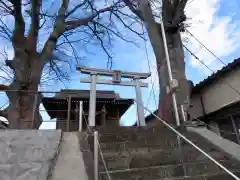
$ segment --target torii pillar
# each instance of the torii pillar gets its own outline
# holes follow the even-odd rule
[[[77,66],[77,70],[78,70],[83,74],[88,74],[90,77],[86,79],[81,79],[80,81],[84,83],[91,83],[90,90],[89,114],[88,120],[89,124],[89,126],[95,126],[96,101],[96,84],[116,85],[123,86],[135,86],[136,96],[137,108],[138,120],[138,124],[141,126],[145,126],[144,107],[142,99],[141,91],[141,87],[148,87],[148,84],[141,81],[141,79],[146,79],[151,76],[151,73],[145,73],[125,72],[113,70],[99,69],[92,68],[78,67]],[[98,79],[97,80],[97,76],[113,77],[112,78],[112,80]],[[127,78],[133,80],[131,81],[121,81],[121,78]]]

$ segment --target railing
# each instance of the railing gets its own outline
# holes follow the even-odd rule
[[[58,109],[51,109],[46,110],[42,105],[43,101],[37,102],[39,96],[43,96],[38,92],[28,92],[32,94],[32,99],[34,100],[32,106],[32,119],[22,123],[29,123],[28,129],[32,129],[35,121],[35,115],[37,111],[42,115],[43,119],[43,124],[51,123],[55,125],[57,120],[51,120],[51,118],[44,115],[48,110],[48,114],[52,112],[66,114],[68,119],[58,120],[58,123],[63,123],[66,131],[71,131],[71,125],[72,121],[71,114],[75,114],[78,117],[76,121],[78,124],[75,131],[82,131],[83,118],[84,116],[85,123],[91,134],[94,138],[94,174],[95,180],[98,180],[99,172],[99,154],[100,154],[103,164],[109,180],[111,180],[111,178],[106,165],[100,145],[97,131],[93,132],[89,126],[88,127],[88,122],[86,116],[86,112],[85,114],[82,107],[83,105],[83,101],[79,101],[75,100],[70,96],[64,98],[60,101],[54,101],[50,99],[46,102],[43,103],[48,103],[51,107],[51,105],[58,106],[55,104],[60,104],[66,107],[60,110]],[[175,129],[165,121],[160,118],[147,108],[142,105],[146,111],[147,111],[164,124],[165,126],[176,134],[179,140],[180,138],[184,140],[208,158],[235,179],[240,180],[240,179],[225,167],[207,153],[199,147],[192,142],[182,134]],[[0,106],[2,110],[9,104],[5,96],[6,101],[2,101]],[[45,95],[49,93],[49,97],[53,97],[53,92],[43,92]],[[182,112],[183,118],[186,121],[184,110],[182,106]],[[76,107],[71,106],[72,103],[75,103]],[[35,104],[40,104],[40,106],[35,106]],[[54,127],[50,129],[56,129],[56,127],[52,126]],[[5,94],[3,92],[0,96]],[[232,131],[228,133],[233,133]],[[18,109],[21,111],[21,108]],[[139,102],[134,101],[137,103]],[[57,127],[60,128],[62,127]]]
[[[88,122],[85,114],[83,110],[82,113],[83,111],[83,119],[87,125],[87,128],[88,130],[94,138],[93,154],[94,168],[94,180],[99,180],[99,154],[100,154],[104,167],[105,170],[109,180],[112,180],[107,167],[100,144],[98,131],[93,131],[91,127],[88,124]]]
[[[151,111],[148,108],[144,107],[144,109],[148,111],[151,114],[157,119],[163,123],[166,127],[176,134],[178,138],[179,148],[181,148],[180,139],[181,138],[197,150],[204,155],[209,159],[223,170],[232,177],[237,180],[240,180],[237,176],[228,169],[225,167],[215,159],[212,157],[202,149],[195,144],[190,140],[182,134],[179,132],[173,127],[156,115]],[[97,131],[92,132],[92,133],[94,137],[94,180],[98,180],[99,178],[99,154],[100,154],[108,179],[111,180],[111,177],[105,162],[103,154],[101,149],[99,140],[98,131]],[[184,111],[182,111],[183,119],[184,117]],[[85,120],[86,122],[86,117]],[[89,126],[88,128],[90,128]]]
[[[141,106],[143,106],[145,110],[149,112],[151,114],[158,120],[162,122],[166,127],[176,134],[179,139],[179,137],[181,138],[192,146],[196,149],[201,153],[204,155],[217,165],[228,174],[234,178],[234,179],[239,180],[240,180],[240,178],[239,178],[233,173],[212,157],[202,149],[192,142],[186,137],[165,121],[156,115],[146,107],[145,106],[141,104]],[[137,103],[139,103],[136,100],[134,101]],[[183,110],[183,106],[182,108],[182,112],[184,112]],[[181,146],[180,144],[179,142],[179,146]]]
[[[144,109],[148,111],[151,114],[157,119],[162,122],[165,126],[177,135],[178,139],[179,140],[180,138],[187,142],[188,143],[197,150],[204,155],[213,162],[226,172],[228,174],[237,180],[240,180],[237,176],[212,157],[202,149],[195,144],[190,140],[166,122],[156,115],[151,111],[148,108],[144,107]],[[94,131],[96,132],[92,132],[92,133],[94,137],[94,180],[98,180],[99,178],[99,153],[103,162],[104,167],[109,180],[111,180],[111,177],[108,171],[104,157],[102,152],[101,149],[98,136],[98,131]],[[177,142],[179,142],[179,148],[181,148],[180,141]]]

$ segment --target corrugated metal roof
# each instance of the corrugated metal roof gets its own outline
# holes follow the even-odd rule
[[[233,70],[240,68],[240,58],[239,58],[237,59],[236,59],[232,62],[228,64],[221,69],[206,78],[194,86],[192,90],[192,94],[198,93],[205,88],[218,80]]]

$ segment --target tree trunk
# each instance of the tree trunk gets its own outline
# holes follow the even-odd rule
[[[159,116],[170,124],[174,126],[176,125],[176,120],[173,107],[171,93],[173,92],[167,90],[167,88],[170,85],[167,65],[166,56],[164,49],[162,33],[161,26],[159,23],[156,23],[153,17],[151,8],[147,0],[141,0],[140,7],[149,37],[150,41],[151,42],[156,59],[157,69],[159,77],[160,92],[159,97],[160,102],[159,103]],[[176,100],[177,102],[180,121],[181,121],[182,117],[181,109],[181,105],[184,105],[187,110],[189,103],[189,85],[187,80],[185,76],[185,70],[184,53],[180,33],[178,28],[172,28],[170,32],[165,30],[169,55],[172,72],[173,79],[177,79],[179,86],[176,91]],[[163,18],[168,19],[166,16]],[[168,8],[166,6],[162,8]]]
[[[187,109],[189,105],[189,93],[190,95],[188,80],[186,79],[185,72],[184,52],[183,50],[181,37],[179,31],[175,32],[177,33],[170,33],[166,32],[166,36],[169,55],[171,66],[173,79],[177,80],[179,84],[179,86],[176,90],[176,96],[177,102],[180,121],[182,121],[182,118],[181,105],[184,105],[184,108]],[[161,58],[163,59],[156,59],[158,68],[159,66],[158,76],[159,74],[160,94],[159,113],[160,117],[167,121],[172,125],[176,125],[176,120],[174,112],[174,110],[172,102],[172,95],[171,97],[172,92],[167,90],[167,87],[169,87],[169,79],[166,58]],[[162,52],[165,50],[161,50]]]
[[[12,129],[38,129],[41,124],[41,117],[39,111],[40,99],[40,94],[37,93],[43,67],[43,64],[41,60],[35,57],[30,56],[24,59],[21,57],[15,57],[11,62],[10,67],[15,71],[15,76],[13,81],[8,88],[7,95],[9,99],[9,105],[6,110],[7,114],[7,118],[9,122],[9,127]]]
[[[9,99],[9,106],[6,111],[7,111],[9,123],[9,128],[14,129],[38,129],[41,124],[41,117],[38,108],[40,104],[40,100],[39,95],[38,93],[34,93],[32,92],[37,92],[37,88],[31,88],[31,92],[26,92],[26,90],[21,88],[22,87],[18,87],[17,90],[19,90],[20,91],[15,91],[16,89],[14,88],[9,88],[10,92],[6,92]],[[11,87],[17,87],[18,82],[13,82]],[[34,97],[37,96],[37,99]]]

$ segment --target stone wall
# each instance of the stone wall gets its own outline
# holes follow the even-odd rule
[[[57,155],[62,135],[61,130],[10,130],[4,131],[3,129],[0,133],[0,179],[3,180],[46,180],[51,178],[51,173],[54,163],[54,161]]]

